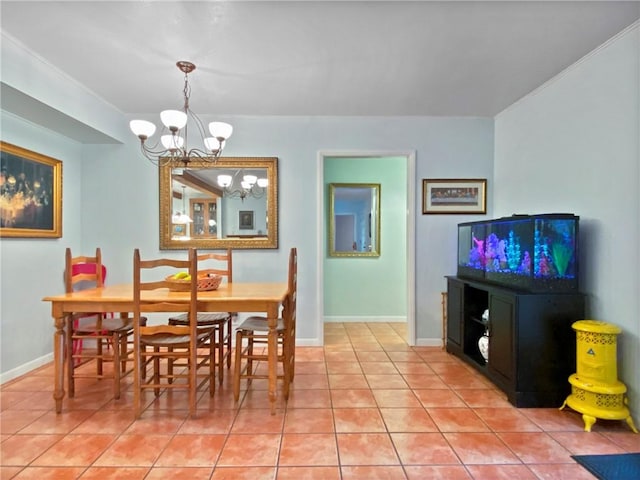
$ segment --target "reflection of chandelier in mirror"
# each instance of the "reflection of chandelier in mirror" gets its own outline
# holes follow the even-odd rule
[[[238,182],[236,181],[234,187],[234,179],[240,175],[240,171],[238,171],[233,175],[218,175],[217,180],[219,186],[223,188],[224,197],[245,199],[246,197],[261,198],[266,194],[268,183],[268,178],[258,178],[257,176],[248,174],[243,175],[238,188]]]
[[[186,212],[185,200],[186,196],[185,190],[187,186],[182,186],[183,192],[182,191],[183,208],[183,212],[175,212],[172,216],[172,224],[183,224],[192,223],[193,221]]]
[[[188,78],[188,74],[197,68],[194,64],[186,61],[180,61],[175,65],[185,74],[183,91],[184,105],[182,110],[165,110],[160,113],[161,120],[163,124],[163,132],[169,132],[159,137],[163,148],[159,148],[158,142],[149,148],[145,141],[157,131],[154,123],[144,120],[134,120],[130,121],[130,127],[133,132],[140,140],[143,155],[153,163],[157,165],[165,165],[172,161],[177,160],[183,162],[185,167],[193,160],[205,161],[215,163],[222,153],[226,140],[231,136],[233,128],[230,124],[222,122],[210,122],[208,126],[211,136],[207,136],[202,122],[189,106],[190,88]],[[188,148],[187,141],[187,122],[190,118],[196,126],[204,145],[204,149]]]

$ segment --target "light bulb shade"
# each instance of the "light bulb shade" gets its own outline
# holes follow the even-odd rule
[[[233,131],[233,127],[229,124],[224,122],[209,122],[209,130],[212,135],[217,138],[227,139],[231,136]]]
[[[174,150],[181,149],[184,143],[183,137],[175,135],[161,135],[161,142],[164,148],[168,150]]]
[[[184,112],[176,110],[165,110],[160,113],[162,123],[169,129],[175,129],[180,130],[186,125],[187,121],[187,114]]]
[[[204,142],[205,148],[207,152],[217,153],[221,149],[222,145],[215,137],[208,137],[203,140],[205,141]]]
[[[230,175],[218,175],[217,179],[218,183],[221,187],[225,188],[230,186],[232,182],[232,176]]]
[[[241,185],[243,189],[248,190],[250,190],[252,186],[249,182],[243,181],[241,181]]]
[[[257,181],[257,185],[262,188],[264,188],[268,186],[268,179],[266,178],[259,178]]]
[[[156,126],[151,122],[144,120],[131,120],[130,123],[130,129],[136,136],[141,137],[148,138],[152,136],[156,130]]]
[[[251,186],[249,188],[255,184],[257,180],[257,176],[253,175],[244,175],[242,180]]]

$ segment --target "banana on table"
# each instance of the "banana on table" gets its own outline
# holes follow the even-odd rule
[[[191,275],[187,272],[180,272],[178,273],[174,274],[172,278],[178,280],[189,280],[191,279]]]

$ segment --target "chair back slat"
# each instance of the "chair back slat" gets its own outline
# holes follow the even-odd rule
[[[233,282],[232,275],[233,270],[232,265],[232,249],[228,249],[223,253],[216,252],[200,254],[197,255],[198,264],[200,273],[213,274],[219,275],[226,278],[227,283]]]
[[[135,320],[139,318],[142,312],[170,312],[187,311],[191,327],[195,335],[195,320],[197,304],[197,258],[196,249],[190,248],[188,254],[188,260],[165,259],[141,260],[139,249],[134,250],[134,327],[138,324]],[[146,301],[142,297],[142,292],[170,287],[175,290],[190,292],[190,297],[188,305],[183,302],[172,303],[166,300],[155,302]],[[163,275],[161,279],[155,279],[142,282],[142,271],[151,271],[155,269],[161,270],[166,274],[166,267],[172,267],[181,271],[188,271],[192,281],[178,284],[166,281],[164,275],[160,273],[157,275]]]
[[[170,267],[186,269],[188,268],[190,260],[184,260],[168,258],[157,258],[159,259],[140,260],[140,268],[145,269],[149,269],[159,267]]]

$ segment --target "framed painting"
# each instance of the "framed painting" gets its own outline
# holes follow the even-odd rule
[[[62,234],[62,161],[4,142],[0,142],[0,237],[60,238]]]
[[[172,237],[186,237],[187,233],[187,225],[185,224],[172,224]]]
[[[239,211],[239,230],[254,230],[254,211]]]
[[[422,184],[422,192],[423,214],[486,214],[486,191],[487,179],[423,179]]]

